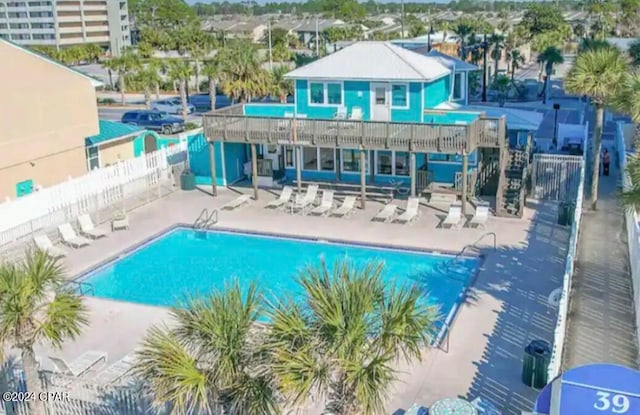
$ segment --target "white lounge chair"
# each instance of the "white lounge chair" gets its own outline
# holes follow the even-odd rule
[[[459,203],[450,205],[448,213],[444,220],[440,223],[442,228],[449,228],[454,227],[460,229],[461,225],[464,220],[462,213],[462,207]]]
[[[88,239],[77,235],[69,223],[66,223],[58,226],[58,230],[62,239],[64,243],[72,247],[77,248],[89,245],[92,242]]]
[[[268,208],[279,208],[285,206],[289,201],[293,192],[293,188],[289,186],[285,186],[280,194],[278,198],[268,203],[265,207]]]
[[[125,211],[115,211],[112,217],[111,224],[111,228],[112,232],[119,230],[126,230],[130,228],[128,216]]]
[[[334,117],[336,119],[346,119],[347,117],[347,110],[345,106],[339,106]]]
[[[407,207],[405,211],[400,215],[394,219],[394,222],[398,222],[405,223],[411,222],[417,218],[419,214],[419,209],[420,199],[416,197],[410,197],[407,202]]]
[[[38,235],[34,237],[34,242],[37,248],[46,253],[50,257],[55,259],[64,257],[68,254],[66,251],[53,245],[50,239],[45,235]]]
[[[97,239],[103,237],[104,237],[108,234],[105,230],[95,227],[90,216],[88,214],[85,214],[78,216],[77,221],[78,219],[78,224],[80,229],[80,233],[93,239]]]
[[[344,200],[341,206],[332,212],[331,212],[329,216],[342,217],[347,217],[351,214],[354,209],[356,200],[356,196],[347,196]]]
[[[489,205],[477,205],[475,213],[471,220],[467,223],[469,227],[474,227],[478,228],[482,227],[484,229],[486,228],[486,224],[489,218]]]
[[[333,206],[333,202],[334,192],[333,190],[323,190],[323,196],[322,194],[321,204],[313,209],[309,212],[314,215],[325,215],[331,210]]]
[[[361,121],[363,117],[363,113],[362,108],[358,107],[353,107],[351,113],[349,117],[349,120],[356,121]]]
[[[313,204],[316,198],[319,186],[314,184],[315,185],[309,185],[306,192],[302,198],[296,196],[293,206],[293,211],[299,211],[304,213],[305,209],[309,207],[309,206]]]
[[[244,194],[229,202],[222,207],[222,209],[227,210],[233,210],[242,206],[246,204],[251,200],[251,196],[246,194]]]
[[[106,386],[117,382],[120,380],[132,370],[135,363],[135,352],[131,352],[99,372],[94,376],[92,380],[99,385]]]
[[[78,377],[85,373],[99,363],[106,363],[107,355],[105,352],[97,351],[88,351],[83,354],[69,363],[62,358],[50,356],[50,360],[54,363],[54,372],[64,375]]]
[[[392,221],[395,216],[397,209],[397,205],[393,204],[388,204],[371,220],[375,221],[386,222]]]

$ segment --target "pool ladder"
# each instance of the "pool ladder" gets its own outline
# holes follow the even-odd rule
[[[202,230],[211,229],[218,221],[218,210],[214,208],[211,212],[206,208],[201,211],[201,212],[197,219],[194,221],[193,228],[198,230]]]
[[[497,237],[495,232],[487,232],[477,239],[474,243],[466,245],[457,253],[451,263],[455,263],[459,258],[463,256],[466,250],[469,249],[473,248],[478,249],[477,244],[481,241],[486,237],[488,236],[492,236],[493,238],[493,248],[495,252],[497,249]]]
[[[84,295],[88,294],[90,295],[94,295],[94,287],[89,283],[81,281],[69,280],[67,284],[75,287],[75,291],[79,292],[81,294],[79,295]]]

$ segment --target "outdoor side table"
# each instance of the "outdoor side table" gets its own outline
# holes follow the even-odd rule
[[[477,415],[477,411],[472,404],[467,401],[463,399],[455,398],[446,398],[435,402],[429,409],[429,415]]]

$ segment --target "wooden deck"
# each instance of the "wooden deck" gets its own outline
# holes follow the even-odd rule
[[[481,117],[469,124],[434,124],[399,122],[359,121],[324,119],[290,118],[245,116],[242,104],[209,113],[204,115],[204,131],[208,141],[220,141],[265,144],[294,145],[339,148],[361,148],[373,150],[389,150],[453,154],[468,153],[479,147],[499,147],[506,142],[506,127],[504,118]]]

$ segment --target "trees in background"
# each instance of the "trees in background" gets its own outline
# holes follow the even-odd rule
[[[85,44],[59,49],[53,46],[32,46],[31,49],[54,60],[58,61],[66,65],[76,65],[84,63],[95,63],[102,57],[105,55],[105,50],[101,47],[95,44]]]
[[[532,49],[537,52],[541,52],[551,46],[559,47],[571,37],[572,33],[572,29],[564,19],[561,9],[556,6],[545,4],[536,3],[529,6],[518,26],[521,34],[532,44]]]
[[[128,78],[132,76],[140,67],[141,65],[139,56],[135,54],[132,50],[127,49],[122,52],[121,56],[110,59],[104,62],[104,66],[118,74],[118,88],[121,95],[121,104],[126,105],[126,94]]]

